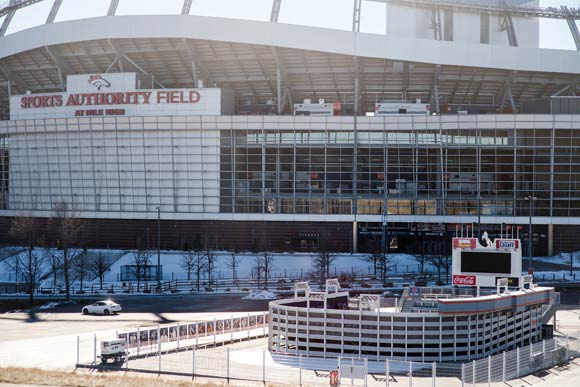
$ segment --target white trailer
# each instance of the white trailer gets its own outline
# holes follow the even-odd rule
[[[121,363],[125,361],[127,357],[128,353],[127,346],[127,341],[123,339],[114,340],[104,341],[101,342],[101,354],[100,356],[101,362],[106,363],[110,359],[112,359],[114,363]]]

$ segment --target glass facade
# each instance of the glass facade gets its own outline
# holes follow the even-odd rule
[[[8,207],[9,179],[9,136],[0,136],[0,209],[7,209]]]
[[[530,213],[529,195],[537,198],[532,204],[532,215],[538,217],[580,217],[580,122],[573,121],[574,116],[481,115],[464,117],[450,116],[390,118],[360,117],[355,131],[353,117],[250,117],[238,116],[204,117],[131,117],[0,122],[0,207],[7,210],[52,211],[55,203],[62,201],[74,204],[80,211],[107,212],[112,219],[120,213],[155,212],[158,205],[163,213],[203,214],[262,214],[274,220],[285,214],[338,215],[392,215],[417,217],[413,221],[430,216],[448,216],[527,217]]]
[[[537,197],[533,204],[533,216],[580,216],[580,200],[577,196],[580,176],[580,131],[576,129],[478,128],[465,129],[409,129],[348,131],[322,130],[221,130],[221,212],[300,214],[382,214],[385,210],[392,215],[447,215],[528,216],[530,204],[524,197],[531,195]]]

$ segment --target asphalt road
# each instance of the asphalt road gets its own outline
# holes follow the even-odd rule
[[[72,297],[73,303],[59,306],[45,311],[52,313],[80,313],[82,306],[99,300],[110,299],[122,305],[123,313],[186,313],[231,312],[268,311],[268,300],[242,300],[243,294],[205,294],[203,295],[116,295],[96,297],[92,296]],[[0,299],[0,313],[15,309],[26,309],[27,299],[23,297],[15,301],[5,297]],[[41,301],[45,304],[53,301],[58,302],[65,300],[62,298],[49,297],[41,298],[37,297],[35,301]]]

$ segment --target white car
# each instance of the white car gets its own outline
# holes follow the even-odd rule
[[[86,315],[89,314],[102,314],[106,315],[119,313],[122,309],[120,305],[110,300],[106,300],[102,301],[99,301],[89,305],[82,307],[82,313]]]

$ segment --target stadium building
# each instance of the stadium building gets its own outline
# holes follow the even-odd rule
[[[191,0],[175,0],[174,14],[155,14],[155,1],[139,2],[139,12],[152,8],[151,15],[135,15],[126,9],[129,0],[99,0],[73,14],[74,0],[11,0],[0,5],[0,223],[5,232],[12,217],[26,212],[47,220],[59,203],[68,203],[86,220],[85,243],[90,246],[132,247],[147,234],[152,241],[159,221],[163,248],[179,248],[195,239],[220,249],[314,250],[325,244],[339,251],[363,251],[387,234],[391,249],[438,252],[446,247],[459,225],[478,225],[493,236],[510,227],[514,237],[531,238],[534,254],[551,254],[580,248],[580,240],[574,237],[580,230],[580,103],[576,95],[580,81],[580,56],[577,51],[539,49],[539,18],[557,19],[569,25],[576,47],[580,49],[580,36],[575,22],[580,11],[566,8],[540,8],[538,1],[398,0],[353,1],[351,31],[281,23],[283,14],[294,3],[284,0],[267,1],[269,20],[257,21],[195,15]],[[366,33],[361,15],[370,6],[384,13],[384,32]]]

